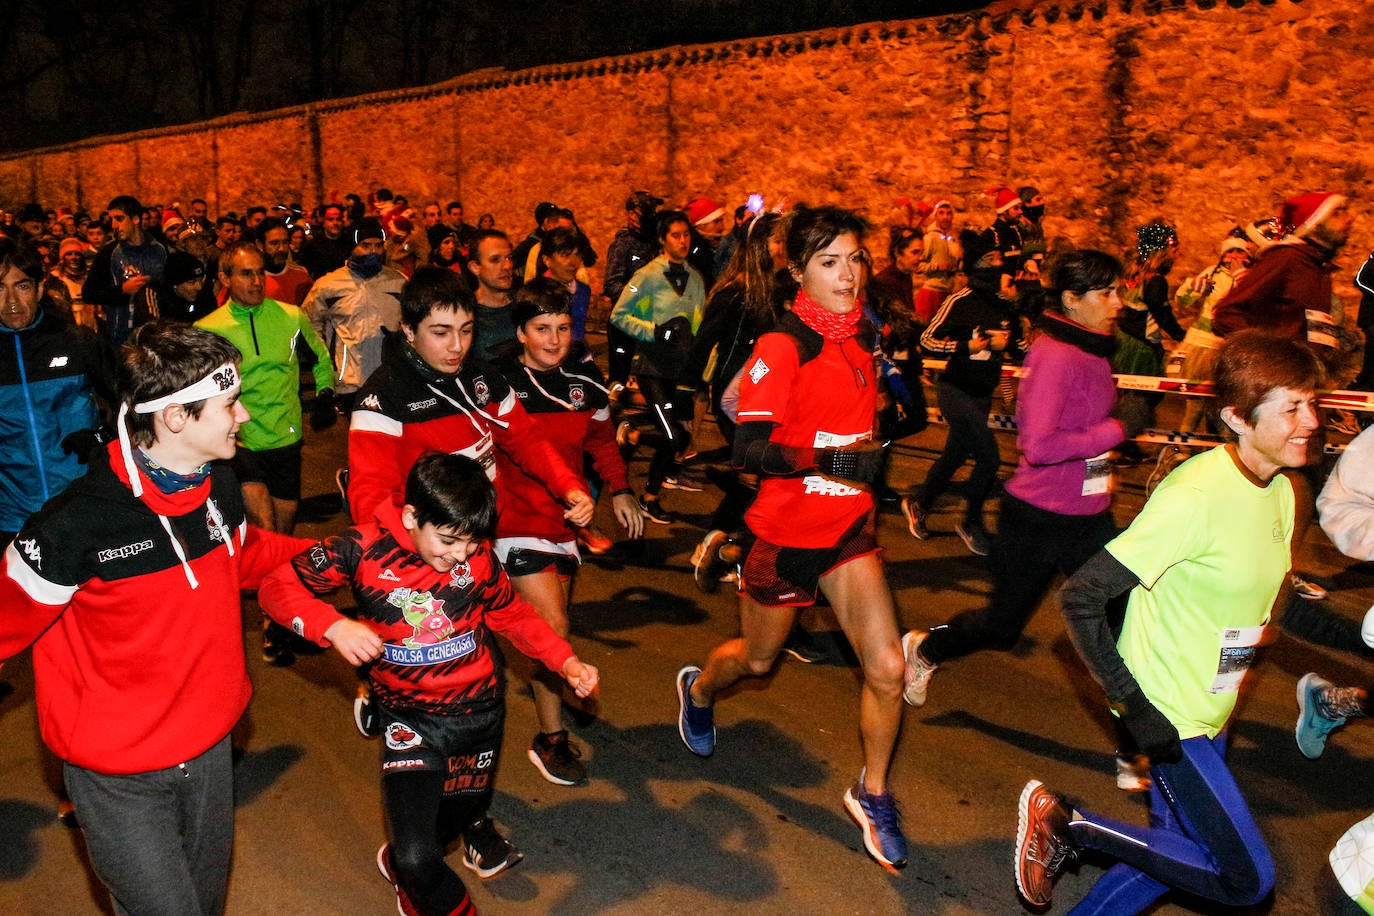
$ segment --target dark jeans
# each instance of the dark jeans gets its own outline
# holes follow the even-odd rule
[[[126,775],[107,775],[66,763],[63,772],[67,788],[77,810],[93,869],[110,891],[117,913],[141,916],[189,916],[217,914],[223,911],[234,835],[230,737],[226,736],[210,749],[183,764],[156,771]]]
[[[652,445],[654,452],[649,465],[644,492],[649,495],[658,495],[665,478],[675,473],[677,455],[685,451],[690,441],[688,427],[693,417],[693,403],[690,393],[678,389],[674,381],[656,376],[637,375],[637,380],[653,423],[652,429],[641,432],[641,442]]]
[[[964,518],[969,523],[983,524],[983,506],[990,491],[1000,462],[1000,455],[994,435],[988,426],[991,397],[976,397],[953,385],[942,382],[937,384],[937,402],[949,429],[944,449],[932,466],[923,485],[916,490],[916,499],[927,509],[931,509],[936,501],[948,488],[954,473],[969,459],[974,460],[974,467],[965,485],[966,503]]]
[[[993,542],[990,560],[993,578],[993,593],[990,603],[981,608],[960,613],[943,626],[933,628],[921,647],[921,654],[934,665],[987,647],[1007,649],[1014,645],[1046,594],[1056,573],[1069,576],[1118,534],[1109,510],[1091,516],[1068,516],[1040,509],[1006,492],[1001,499],[998,530]],[[1124,602],[1114,605],[1113,632],[1119,632]]]
[[[1226,737],[1224,732],[1214,739],[1199,736],[1182,741],[1183,759],[1177,763],[1151,766],[1150,826],[1142,828],[1079,811],[1085,820],[1073,822],[1069,831],[1075,843],[1118,859],[1068,916],[1128,916],[1145,910],[1172,888],[1230,906],[1249,906],[1260,902],[1272,891],[1275,878],[1272,857],[1224,759]]]

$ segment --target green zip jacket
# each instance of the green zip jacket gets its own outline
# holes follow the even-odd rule
[[[298,351],[304,345],[317,357],[313,372],[317,391],[333,388],[333,364],[328,350],[300,308],[268,298],[255,308],[248,308],[231,300],[194,324],[199,327],[224,337],[236,345],[244,356],[239,370],[242,377],[241,402],[250,414],[250,420],[239,429],[238,439],[241,446],[255,452],[288,446],[303,438]]]

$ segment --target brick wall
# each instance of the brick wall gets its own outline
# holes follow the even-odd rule
[[[896,219],[896,197],[949,197],[974,224],[990,219],[985,189],[1000,183],[1037,185],[1049,200],[1048,232],[1119,250],[1131,242],[1133,227],[1159,214],[1179,224],[1184,248],[1180,271],[1200,269],[1227,228],[1239,221],[1273,213],[1283,196],[1319,187],[1357,196],[1374,165],[1374,144],[1361,141],[1374,98],[1365,78],[1374,31],[1361,0],[1090,0],[1074,3],[1002,2],[979,14],[923,19],[685,48],[517,72],[483,71],[425,89],[385,93],[0,157],[0,205],[80,203],[97,209],[116,193],[131,192],[149,202],[206,197],[212,212],[279,200],[305,200],[388,186],[416,203],[460,197],[471,221],[487,210],[513,235],[524,235],[533,203],[547,199],[572,207],[595,244],[603,249],[620,222],[619,205],[630,188],[647,187],[676,202],[706,192],[732,207],[756,190],[772,201],[840,202],[863,209],[880,226]],[[1358,218],[1347,263],[1357,263],[1374,240],[1374,222],[1357,199]]]

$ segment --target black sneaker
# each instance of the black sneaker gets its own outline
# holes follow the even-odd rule
[[[901,510],[907,521],[909,533],[918,540],[927,540],[930,536],[930,532],[927,526],[928,511],[914,498],[906,498],[901,500]]]
[[[523,860],[523,854],[496,830],[494,823],[489,817],[484,817],[468,827],[463,835],[465,849],[463,859],[463,864],[484,879],[490,878]]]
[[[663,508],[658,499],[648,499],[641,497],[639,501],[640,512],[646,520],[658,525],[669,525],[675,520],[674,516]]]
[[[824,659],[825,655],[816,644],[810,633],[800,626],[794,626],[790,632],[782,648],[782,652],[799,662],[807,664],[817,663]]]
[[[294,664],[296,657],[290,643],[291,631],[264,616],[263,631],[262,656],[263,661],[270,665],[277,667],[288,667]]]
[[[358,694],[354,703],[354,720],[357,730],[366,738],[376,737],[381,734],[380,710],[368,686],[364,683],[359,686]]]
[[[956,525],[956,532],[963,541],[970,552],[976,556],[985,557],[989,555],[991,547],[991,540],[987,530],[977,523],[961,522]]]
[[[546,780],[556,785],[567,786],[584,785],[588,779],[585,766],[580,762],[581,752],[577,744],[570,739],[567,729],[552,733],[541,733],[536,735],[527,753],[530,760]]]
[[[665,489],[679,490],[687,492],[702,492],[704,489],[704,485],[685,474],[680,474],[666,477],[661,485]]]

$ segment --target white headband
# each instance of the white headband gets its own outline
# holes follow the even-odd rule
[[[155,413],[172,404],[186,405],[240,389],[240,378],[236,366],[231,363],[225,363],[198,381],[180,390],[153,400],[134,404],[132,409],[139,414]]]

